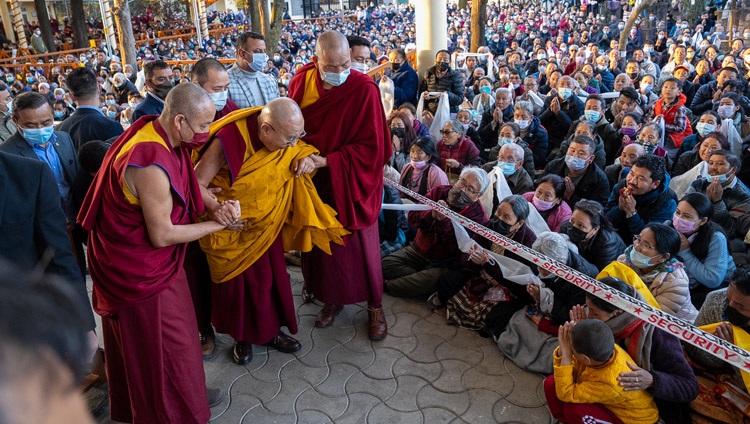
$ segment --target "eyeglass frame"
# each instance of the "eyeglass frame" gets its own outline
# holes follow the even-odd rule
[[[466,190],[468,195],[475,196],[481,194],[481,192],[482,191],[476,190],[469,184],[468,184],[464,178],[459,178],[456,182],[455,184],[460,184],[461,188]]]
[[[285,141],[285,145],[290,146],[294,145],[295,142],[302,139],[303,138],[308,134],[303,130],[301,134],[298,136],[293,136],[295,137],[292,141],[287,140],[283,140]],[[265,124],[269,126],[274,132],[278,134],[278,133],[272,125],[266,122]]]

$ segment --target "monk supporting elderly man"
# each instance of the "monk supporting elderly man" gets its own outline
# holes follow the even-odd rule
[[[261,107],[237,110],[211,125],[211,143],[194,168],[209,215],[220,223],[230,223],[232,218],[231,205],[220,199],[232,199],[240,202],[241,220],[247,226],[242,232],[221,231],[200,239],[201,247],[206,253],[213,282],[211,293],[212,305],[212,321],[218,332],[230,334],[236,341],[232,355],[234,362],[243,365],[252,361],[252,344],[267,345],[287,354],[301,349],[300,343],[280,329],[285,326],[293,334],[297,332],[296,315],[283,250],[309,251],[314,246],[330,254],[329,242],[343,243],[340,237],[348,233],[335,218],[335,211],[321,201],[308,174],[315,169],[318,150],[298,139],[304,136],[305,121],[297,104],[286,98],[278,98]],[[208,188],[221,188],[215,198]]]

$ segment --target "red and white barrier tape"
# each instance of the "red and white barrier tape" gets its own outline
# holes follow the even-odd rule
[[[534,250],[512,240],[473,221],[385,177],[384,182],[422,204],[427,205],[469,230],[495,243],[525,259],[590,293],[680,339],[697,347],[722,360],[746,372],[750,372],[750,352],[702,330],[692,324],[653,307],[648,304],[616,290],[566,265],[549,258]]]

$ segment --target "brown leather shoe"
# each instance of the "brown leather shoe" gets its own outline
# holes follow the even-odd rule
[[[334,322],[337,315],[340,314],[343,309],[343,305],[335,305],[325,304],[324,306],[318,314],[315,323],[315,327],[322,328],[330,327]]]
[[[264,345],[273,348],[280,352],[287,353],[291,353],[299,351],[301,348],[301,344],[295,339],[289,335],[285,334],[283,331],[279,331],[279,333],[269,342]]]
[[[215,334],[212,328],[210,332],[200,334],[201,349],[203,360],[210,360],[214,356],[215,352]]]
[[[370,340],[383,340],[387,335],[387,322],[385,318],[384,312],[382,307],[375,308],[375,307],[368,305],[368,314],[369,320],[368,333]]]
[[[239,365],[245,365],[252,361],[253,356],[252,345],[242,342],[236,342],[234,346],[232,354],[232,358],[235,363]]]

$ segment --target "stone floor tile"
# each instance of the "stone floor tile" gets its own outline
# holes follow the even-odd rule
[[[459,360],[443,360],[439,362],[442,366],[442,371],[438,379],[431,383],[437,390],[448,393],[460,392],[464,390],[462,383],[462,378],[464,373],[471,369],[471,365],[466,362]]]
[[[429,384],[426,380],[417,377],[409,376],[401,376],[396,377],[397,385],[396,393],[391,397],[385,400],[388,407],[401,412],[408,412],[419,410],[416,400],[415,394],[423,387]]]
[[[348,379],[359,372],[358,367],[348,364],[331,364],[329,367],[329,374],[323,382],[315,386],[314,389],[321,394],[330,397],[345,397],[346,395],[345,386]]]
[[[349,400],[347,396],[341,396],[331,397],[321,393],[315,388],[302,392],[296,400],[294,407],[300,414],[304,411],[316,411],[330,417],[332,421],[336,417],[340,416],[344,414],[349,404]],[[300,422],[320,422],[318,421],[309,421],[300,419]]]
[[[444,318],[442,324],[431,322],[430,319],[435,316],[433,315],[414,323],[414,326],[413,330],[416,335],[433,335],[442,338],[444,341],[453,338],[459,329],[457,326],[446,324]]]
[[[395,410],[384,404],[379,404],[372,409],[368,415],[367,420],[367,424],[415,424],[424,422],[423,417],[420,411],[411,411],[407,412]]]
[[[283,381],[277,394],[270,400],[263,404],[264,408],[274,413],[281,414],[289,414],[296,400],[304,391],[310,390],[313,388],[306,380],[296,379],[288,379]],[[255,421],[259,423],[264,421]]]
[[[441,361],[445,360],[454,359],[460,360],[472,366],[476,366],[483,361],[484,357],[482,350],[477,347],[465,347],[459,348],[448,342],[444,342],[436,347],[435,352],[437,359]]]
[[[327,364],[320,367],[312,367],[297,360],[290,363],[286,364],[280,373],[281,381],[295,378],[307,381],[311,386],[315,386],[323,382],[329,376],[329,367]]]
[[[546,406],[531,408],[514,405],[503,399],[496,402],[493,408],[493,422],[507,424],[551,424],[553,420]]]
[[[303,410],[298,413],[295,422],[302,423],[313,423],[318,424],[331,423],[336,422],[331,417],[320,411],[316,410]],[[259,423],[264,423],[267,421],[256,421]]]
[[[414,328],[414,324],[424,319],[423,317],[410,311],[406,311],[404,312],[400,312],[394,313],[394,319],[389,322],[389,335],[400,337],[410,337],[415,335]]]
[[[405,355],[412,360],[418,362],[437,362],[438,358],[435,351],[437,347],[445,341],[442,337],[424,334],[416,334],[417,342],[416,348]]]
[[[345,412],[334,420],[336,424],[361,424],[367,421],[367,417],[371,410],[382,403],[381,399],[370,394],[366,393],[351,393],[348,395],[349,403]]]
[[[524,372],[515,372],[510,374],[515,381],[514,390],[509,394],[505,398],[509,403],[526,408],[534,408],[546,405],[544,401],[540,400],[537,394],[537,386],[542,384],[543,380],[541,376]]]
[[[500,398],[504,398],[514,390],[517,381],[510,374],[494,375],[483,372],[480,368],[472,367],[463,374],[461,383],[464,388],[468,390],[473,389],[485,389],[496,393]]]
[[[227,423],[232,422],[236,423],[241,422],[242,418],[250,409],[260,407],[261,405],[261,401],[253,396],[242,394],[231,394],[228,403],[224,409],[216,410],[217,409],[212,410],[212,415],[211,422],[218,423]]]
[[[444,408],[449,410],[458,416],[461,416],[466,413],[470,405],[470,401],[469,394],[465,390],[446,392],[435,387],[429,384],[422,387],[416,394],[416,403],[419,410],[426,408]]]
[[[496,403],[500,400],[498,397],[498,393],[494,391],[481,389],[473,389],[466,392],[469,398],[470,405],[465,413],[461,415],[461,420],[462,419],[469,423],[490,423],[494,422],[493,410]]]
[[[399,351],[406,355],[416,349],[418,341],[416,335],[412,335],[404,337],[396,336],[391,333],[389,327],[389,335],[383,340],[373,344],[377,348],[392,348]]]
[[[356,352],[347,348],[347,345],[341,345],[331,350],[328,355],[328,364],[336,364],[343,363],[353,365],[359,369],[366,368],[374,362],[375,358],[375,353],[371,346],[369,352]]]
[[[389,379],[394,378],[393,369],[392,371],[393,365],[399,358],[403,357],[403,352],[390,348],[380,348],[375,351],[375,360],[370,366],[362,370],[363,373],[370,378],[377,379]]]
[[[439,362],[431,362],[429,363],[412,361],[409,357],[404,356],[396,360],[393,367],[393,372],[395,376],[399,376],[408,375],[422,378],[432,383],[438,379],[443,371],[443,365]]]
[[[459,418],[456,414],[446,409],[435,407],[437,408],[425,408],[421,409],[424,419],[423,423],[436,424],[446,424],[454,421]]]
[[[350,395],[359,393],[366,394],[375,397],[380,401],[392,397],[396,392],[397,386],[397,382],[395,378],[383,379],[376,380],[369,377],[360,371],[359,373],[353,375],[347,380],[345,389],[346,393]]]
[[[261,405],[248,410],[238,423],[243,424],[270,423],[293,423],[297,422],[297,417],[293,413],[280,414],[267,410]],[[322,421],[326,423],[331,421]]]
[[[280,371],[287,365],[298,360],[293,354],[290,354],[279,352],[271,348],[254,346],[254,356],[253,361],[259,359],[256,353],[260,354],[265,353],[266,360],[262,367],[252,371],[253,376],[256,380],[269,382],[280,381]]]

